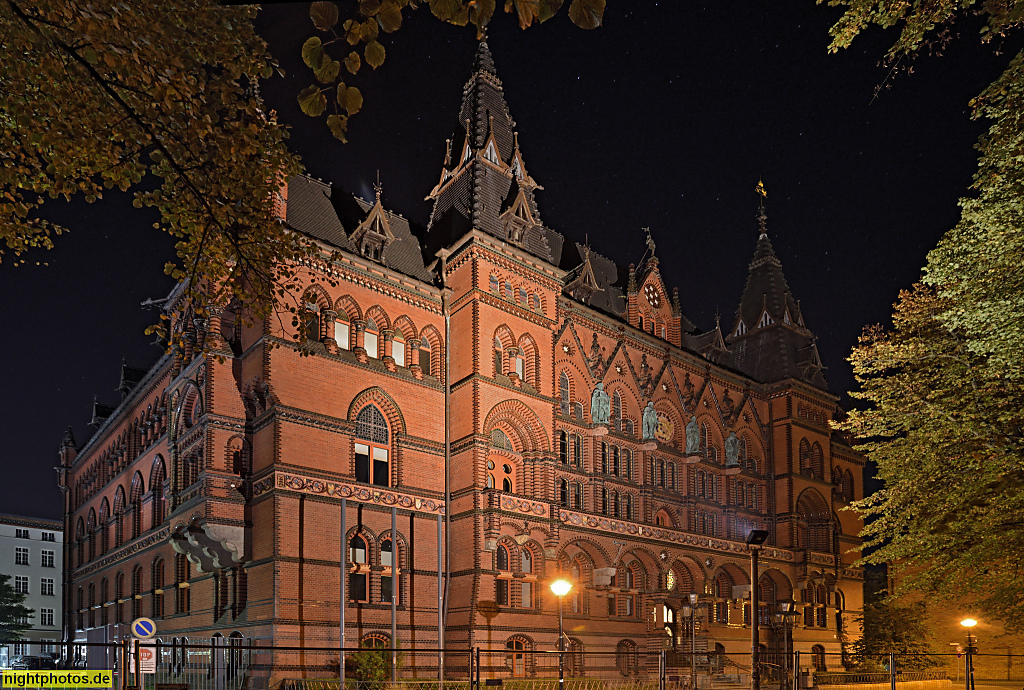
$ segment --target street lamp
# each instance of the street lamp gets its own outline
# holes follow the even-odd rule
[[[558,579],[550,584],[550,590],[558,597],[559,607],[558,628],[559,650],[559,690],[564,690],[564,648],[563,625],[563,598],[572,588],[572,583],[564,579]]]
[[[959,623],[967,629],[967,642],[965,662],[965,690],[974,690],[974,672],[972,655],[977,652],[977,638],[971,634],[972,628],[976,626],[978,621],[972,618],[965,618]]]
[[[781,668],[780,688],[785,689],[789,676],[788,664],[790,659],[789,652],[789,635],[791,627],[799,616],[799,612],[793,608],[793,603],[788,601],[784,601],[778,603],[779,611],[772,616],[774,620],[783,630],[783,656]],[[794,669],[795,674],[798,669]]]
[[[687,597],[688,604],[684,604],[682,611],[685,617],[689,617],[690,621],[691,635],[691,654],[690,658],[691,664],[691,690],[695,690],[696,686],[695,646],[696,613],[698,594],[694,593],[689,593]]]
[[[765,542],[769,535],[767,530],[752,529],[748,534],[745,540],[751,552],[750,579],[751,585],[751,612],[752,616],[751,635],[751,676],[752,690],[760,690],[759,655],[759,601],[758,554],[760,546]]]

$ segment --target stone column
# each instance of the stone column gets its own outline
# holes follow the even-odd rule
[[[337,354],[338,348],[335,338],[335,325],[337,313],[333,310],[324,309],[321,313],[323,334],[321,341],[329,353]]]
[[[394,331],[389,329],[380,331],[380,335],[383,340],[383,350],[381,359],[385,366],[390,371],[395,371],[396,367],[395,361],[393,357],[393,345]]]

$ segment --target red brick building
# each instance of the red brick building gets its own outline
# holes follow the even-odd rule
[[[628,667],[629,650],[691,649],[681,607],[689,593],[699,593],[697,648],[750,659],[749,529],[769,530],[759,581],[765,650],[781,649],[783,632],[769,624],[777,601],[793,601],[801,616],[791,635],[802,652],[838,652],[861,602],[862,573],[852,566],[861,523],[842,506],[862,494],[862,461],[828,425],[841,410],[826,385],[811,331],[788,288],[761,214],[759,234],[751,227],[753,257],[736,315],[728,330],[699,331],[681,312],[678,293],[662,276],[653,240],[642,264],[624,268],[543,224],[536,192],[487,45],[481,44],[459,113],[459,132],[442,165],[429,226],[420,230],[376,199],[369,203],[309,177],[292,179],[281,193],[283,221],[342,257],[308,269],[309,289],[297,299],[308,341],[297,346],[290,316],[243,328],[235,304],[207,319],[179,319],[174,326],[187,343],[143,372],[125,367],[120,406],[96,411],[97,432],[81,449],[69,435],[60,447],[66,503],[66,627],[71,638],[112,638],[117,624],[141,615],[155,617],[163,640],[233,634],[285,644],[338,645],[341,547],[346,544],[346,644],[391,633],[391,594],[396,593],[396,630],[403,649],[437,647],[438,535],[446,507],[451,548],[445,646],[551,650],[557,646],[557,602],[547,585],[559,573],[576,582],[564,603],[568,641],[576,651],[618,651]],[[597,387],[606,392],[607,422],[601,401],[591,404]],[[530,664],[514,662],[513,673],[531,673]],[[445,505],[446,456],[451,497]]]

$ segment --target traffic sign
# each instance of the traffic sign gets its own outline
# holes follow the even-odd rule
[[[151,618],[141,617],[133,621],[130,627],[133,636],[139,639],[151,639],[156,633],[156,624]]]
[[[152,642],[138,643],[138,665],[136,668],[135,650],[135,643],[129,644],[128,665],[128,669],[130,673],[135,673],[137,669],[140,674],[155,674],[157,663],[157,652],[155,643]]]

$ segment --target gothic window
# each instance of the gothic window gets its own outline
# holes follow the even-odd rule
[[[131,599],[132,617],[133,620],[142,616],[142,600],[140,596],[143,591],[143,570],[141,565],[137,565],[132,571],[131,586],[132,601]]]
[[[744,506],[746,501],[745,490],[744,482],[737,482],[735,488],[736,493],[735,500],[736,504],[740,506]]]
[[[615,391],[612,400],[611,419],[610,421],[613,429],[617,431],[622,431],[622,399],[619,391]]]
[[[115,577],[114,595],[115,603],[115,622],[120,623],[125,622],[124,608],[125,582],[125,577],[124,573],[119,571]]]
[[[635,642],[631,640],[622,640],[617,644],[616,651],[616,666],[621,674],[625,676],[629,676],[636,672],[639,666],[638,657],[638,648]]]
[[[567,373],[563,371],[559,377],[560,410],[563,415],[569,415],[570,409],[570,398],[569,379]]]
[[[848,469],[843,476],[843,494],[848,502],[855,499],[855,492],[853,475]]]
[[[368,589],[367,546],[365,541],[360,535],[356,535],[351,538],[349,546],[349,559],[352,570],[349,575],[349,600],[355,602],[367,602],[369,594]]]
[[[622,466],[622,476],[626,479],[632,479],[632,451],[627,448],[622,448],[622,458],[621,462]]]
[[[658,461],[658,485],[662,487],[666,487],[665,461],[660,459]]]
[[[618,446],[612,444],[611,449],[611,474],[615,476],[620,476],[620,450]]]
[[[564,507],[569,507],[569,484],[567,480],[563,479],[558,479],[558,500],[560,505]]]
[[[529,648],[529,643],[521,637],[513,637],[508,640],[506,644],[506,665],[510,669],[514,678],[524,678],[527,673],[527,656],[525,653]]]
[[[581,568],[578,561],[573,561],[570,570],[570,577],[574,585],[571,594],[571,609],[572,613],[582,613],[582,599],[580,595],[580,591],[583,586],[581,579]]]
[[[573,484],[573,507],[578,510],[583,510],[583,487],[582,483],[577,482]]]
[[[608,444],[603,442],[601,444],[600,462],[600,466],[599,470],[601,474],[608,474]]]
[[[355,442],[355,467],[356,481],[383,486],[390,486],[389,431],[387,423],[383,415],[375,405],[368,405],[359,412],[356,421],[356,438],[369,443]]]
[[[100,600],[102,604],[100,611],[100,625],[105,627],[108,623],[108,612],[109,608],[106,604],[109,600],[109,580],[105,577],[101,579],[100,590]]]
[[[609,511],[609,495],[607,489],[603,488],[599,489],[600,495],[600,509],[602,514],[608,515]]]
[[[621,517],[621,501],[620,496],[618,492],[612,492],[612,513],[614,517]]]
[[[668,488],[672,490],[676,490],[677,486],[676,469],[676,464],[673,462],[669,462],[667,467],[668,477]]]
[[[559,461],[563,464],[568,464],[569,460],[569,437],[566,431],[558,431],[558,445]]]
[[[631,520],[634,518],[633,503],[633,494],[625,493],[623,497],[623,517],[627,520]]]
[[[583,438],[577,434],[572,436],[573,442],[572,446],[573,454],[573,465],[577,467],[582,467],[583,463],[582,457],[583,453]]]
[[[378,344],[379,328],[375,321],[371,318],[367,318],[364,333],[364,348],[369,358],[379,358]]]

